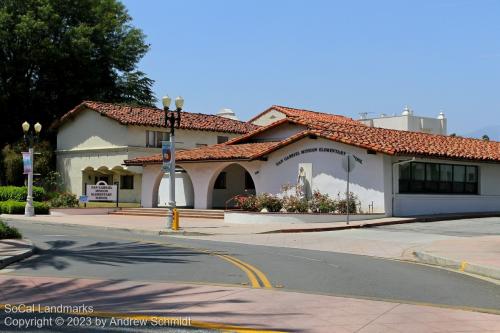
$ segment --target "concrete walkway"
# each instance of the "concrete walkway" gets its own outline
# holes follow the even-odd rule
[[[311,231],[342,230],[348,228],[357,228],[365,226],[369,226],[386,225],[398,223],[408,223],[416,220],[412,218],[394,218],[384,218],[356,221],[352,221],[349,226],[344,222],[320,223],[295,223],[291,224],[287,223],[257,224],[229,224],[220,219],[181,218],[180,222],[181,226],[181,230],[176,234],[205,235],[235,235],[288,232],[304,232]],[[157,233],[160,231],[166,231],[166,217],[147,217],[115,215],[67,215],[63,216],[43,215],[38,215],[34,217],[27,217],[20,215],[12,215],[2,214],[1,217],[5,219],[16,220],[27,220],[35,222],[45,222],[84,225],[89,226],[119,228],[133,230],[138,230]]]
[[[30,256],[33,254],[34,248],[33,244],[29,240],[25,240],[21,239],[20,240],[14,239],[4,239],[0,241],[0,269],[14,262],[21,260]]]
[[[479,237],[466,237],[455,239],[448,239],[436,241],[421,247],[413,249],[415,254],[419,260],[426,263],[455,268],[468,272],[494,278],[500,280],[500,236],[481,236]]]
[[[132,318],[140,314],[174,317],[188,317],[193,321],[215,323],[277,331],[318,332],[338,333],[349,332],[478,332],[500,332],[500,315],[412,304],[407,304],[321,295],[314,295],[282,291],[221,286],[167,283],[150,283],[126,281],[7,276],[0,276],[0,294],[3,304],[82,305],[93,306],[95,316],[115,316],[119,313],[126,313]]]

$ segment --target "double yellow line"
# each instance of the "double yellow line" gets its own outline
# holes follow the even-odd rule
[[[245,272],[253,288],[261,288],[263,287],[269,289],[273,288],[271,284],[265,275],[265,274],[255,267],[236,258],[228,255],[219,254],[215,254],[216,256],[229,262],[236,266]]]

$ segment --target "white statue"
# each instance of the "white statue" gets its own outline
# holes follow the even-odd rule
[[[300,167],[297,179],[297,196],[301,198],[303,198],[305,197],[306,175],[305,171],[303,167]]]

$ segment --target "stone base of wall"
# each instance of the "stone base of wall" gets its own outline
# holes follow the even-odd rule
[[[344,222],[346,221],[346,215],[334,214],[308,213],[267,213],[253,212],[231,211],[226,211],[224,214],[224,223],[243,224],[256,224],[279,223],[321,223]],[[385,217],[385,214],[356,214],[349,217],[351,221],[374,219]]]

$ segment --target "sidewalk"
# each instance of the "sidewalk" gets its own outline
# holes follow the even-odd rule
[[[413,222],[416,219],[410,218],[392,218],[394,217],[356,221],[352,221],[349,226],[344,222],[320,223],[276,223],[264,224],[260,223],[256,224],[230,224],[218,219],[181,218],[180,222],[181,230],[172,234],[199,235],[238,235],[272,233],[341,230],[348,228],[355,228]],[[118,228],[130,230],[139,230],[147,232],[156,233],[166,230],[166,217],[149,217],[114,215],[68,215],[62,216],[42,215],[38,215],[34,217],[27,217],[20,215],[12,215],[2,214],[1,217],[5,219],[27,221],[83,225],[88,226]]]
[[[9,276],[0,276],[0,293],[3,304],[81,305],[94,306],[95,316],[115,316],[119,313],[128,313],[131,318],[140,314],[150,315],[190,317],[192,321],[207,323],[220,323],[222,328],[226,325],[256,328],[263,330],[341,333],[348,332],[366,333],[371,332],[500,332],[500,315],[436,307],[321,295],[313,295],[291,292],[223,286],[165,283],[152,283],[125,281]],[[32,291],[37,290],[36,296]]]
[[[463,271],[485,276],[500,280],[500,236],[482,236],[480,237],[467,237],[456,239],[439,240],[422,247],[414,249],[414,253],[420,262],[448,267],[457,268]]]
[[[33,254],[34,248],[33,244],[28,240],[4,239],[0,241],[0,269],[16,261],[18,261],[28,257]]]

